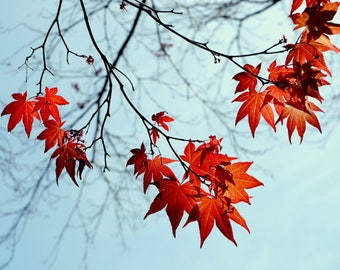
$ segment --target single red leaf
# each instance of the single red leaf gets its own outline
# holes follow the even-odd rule
[[[162,157],[158,154],[155,158],[147,160],[147,166],[143,167],[141,171],[142,172],[144,172],[143,182],[144,192],[145,194],[147,189],[152,182],[156,184],[158,181],[164,178],[169,178],[173,176],[174,175],[173,171],[165,164],[168,164],[177,161],[168,158]]]
[[[230,171],[233,176],[233,179],[236,185],[243,188],[248,189],[254,188],[259,186],[263,186],[263,183],[258,180],[254,177],[248,174],[247,173],[248,170],[253,163],[254,162],[237,162],[226,166],[226,168]]]
[[[236,245],[237,245],[233,235],[232,227],[230,223],[230,219],[228,213],[231,211],[228,208],[227,204],[218,198],[205,196],[207,197],[203,197],[202,201],[194,206],[189,215],[187,221],[184,226],[194,221],[198,221],[201,241],[200,246],[201,247],[203,246],[204,242],[213,229],[215,223],[221,233]]]
[[[65,105],[69,104],[62,96],[58,95],[57,96],[58,88],[56,87],[50,88],[50,90],[47,86],[45,89],[45,95],[36,97],[37,102],[34,109],[35,111],[39,111],[41,118],[43,122],[46,122],[49,118],[51,116],[57,121],[61,121],[60,118],[60,114],[57,105]]]
[[[248,115],[248,121],[251,132],[253,137],[255,136],[255,132],[258,125],[260,121],[261,115],[272,128],[276,131],[276,128],[274,120],[274,115],[273,111],[271,107],[267,102],[266,96],[268,92],[266,89],[265,91],[259,92],[253,91],[249,92],[245,92],[239,95],[233,102],[243,102],[236,116],[235,125],[241,120]]]
[[[254,177],[248,174],[247,175],[247,171],[252,164],[252,162],[237,162],[226,166],[226,169],[229,170],[233,178],[234,184],[228,183],[227,191],[226,192],[226,196],[230,199],[232,204],[234,204],[242,201],[251,204],[249,199],[251,199],[245,189],[250,189],[259,186],[264,185]]]
[[[249,64],[245,64],[244,67],[244,71],[237,74],[233,77],[233,79],[238,81],[239,82],[236,88],[235,93],[240,92],[242,92],[248,89],[251,91],[255,91],[255,90],[257,83],[257,79],[255,75],[258,75],[260,71],[261,65],[261,64],[255,67]]]
[[[24,125],[25,131],[29,138],[31,132],[34,118],[40,120],[39,114],[33,110],[36,103],[36,101],[31,101],[27,100],[27,90],[23,94],[17,93],[12,94],[12,96],[15,100],[7,105],[2,112],[1,116],[5,115],[10,114],[8,125],[8,132],[11,132],[22,119]]]
[[[156,128],[152,128],[151,131],[152,140],[154,144],[156,144],[159,137],[160,137],[159,132]]]
[[[196,202],[196,199],[199,193],[197,189],[192,185],[188,182],[183,184],[180,184],[177,178],[173,175],[170,179],[162,179],[157,182],[159,192],[152,203],[151,203],[149,211],[145,215],[144,219],[151,214],[155,213],[161,210],[166,206],[166,212],[169,218],[171,224],[174,237],[176,237],[176,231],[185,211],[189,214]]]
[[[134,165],[134,175],[135,173],[137,177],[139,175],[143,172],[140,171],[146,166],[147,166],[147,156],[145,152],[146,150],[144,143],[142,143],[140,148],[136,148],[129,151],[133,154],[128,161],[127,160],[126,166],[130,165]]]
[[[53,119],[47,120],[49,121],[44,122],[44,126],[47,128],[37,136],[37,139],[41,140],[45,140],[45,152],[52,148],[57,144],[60,146],[63,144],[63,140],[65,135],[65,131],[61,128],[64,123],[64,122],[57,121]]]
[[[318,129],[321,133],[322,131],[318,119],[314,112],[315,111],[323,112],[322,110],[313,103],[309,101],[306,101],[306,105],[304,106],[299,103],[289,103],[283,110],[277,121],[282,121],[287,117],[287,122],[286,127],[287,125],[289,140],[291,144],[291,138],[294,131],[296,129],[300,138],[300,143],[302,142],[303,138],[306,128],[306,122]]]
[[[167,124],[169,122],[171,122],[175,120],[172,117],[164,115],[167,113],[164,111],[152,115],[152,120],[156,122],[159,126],[161,126],[167,131],[169,131],[169,128]]]

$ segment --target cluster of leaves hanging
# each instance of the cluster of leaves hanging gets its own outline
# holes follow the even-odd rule
[[[246,222],[234,206],[241,201],[250,204],[250,197],[246,190],[262,185],[260,181],[246,172],[253,162],[237,162],[235,158],[221,153],[221,140],[211,135],[207,141],[197,141],[187,140],[183,155],[176,155],[176,160],[148,153],[143,142],[140,147],[131,150],[132,156],[127,162],[127,166],[133,166],[135,176],[143,178],[144,194],[152,184],[159,191],[144,218],[165,208],[171,224],[173,235],[176,236],[176,231],[185,213],[187,214],[187,219],[183,226],[196,221],[199,227],[201,242],[201,247],[215,225],[225,237],[236,244],[233,234],[231,223],[233,221],[249,231]],[[294,30],[304,28],[296,44],[285,44],[288,53],[284,64],[278,65],[275,59],[268,67],[268,79],[259,76],[261,65],[254,66],[246,64],[243,71],[235,75],[234,79],[238,82],[235,93],[240,93],[234,101],[242,103],[236,117],[236,124],[247,116],[253,137],[262,116],[275,132],[277,123],[287,121],[288,136],[290,141],[293,133],[296,129],[302,141],[306,128],[306,122],[321,131],[320,123],[314,112],[321,112],[320,108],[311,101],[312,97],[321,103],[323,99],[320,94],[319,87],[330,84],[324,78],[332,75],[326,64],[323,53],[327,51],[340,52],[339,48],[332,44],[328,35],[340,34],[340,25],[330,22],[336,14],[340,3],[327,0],[305,0],[306,8],[300,13],[296,12],[303,4],[303,0],[293,0],[290,17],[295,25]],[[85,166],[93,168],[86,156],[86,149],[81,130],[67,130],[63,128],[64,123],[61,119],[58,107],[69,103],[61,96],[57,94],[58,88],[45,88],[45,94],[27,98],[27,92],[13,94],[14,101],[8,104],[3,110],[1,116],[9,114],[8,131],[11,132],[22,121],[28,138],[31,133],[34,120],[40,121],[46,128],[36,138],[45,142],[45,152],[56,147],[50,158],[56,158],[56,184],[64,168],[76,186],[76,166],[78,162],[77,172],[80,179]],[[164,130],[169,131],[168,123],[175,121],[165,111],[152,115],[151,119],[155,123],[147,122],[152,126],[149,130],[150,147],[156,146],[161,134],[165,135]],[[179,163],[184,169],[183,178],[177,177],[169,165]],[[267,85],[261,90],[256,90],[259,82]],[[93,64],[94,60],[90,55],[87,59],[87,64]],[[279,117],[274,121],[274,111]]]
[[[242,93],[233,100],[242,103],[237,114],[235,124],[247,116],[250,129],[253,136],[262,116],[269,125],[276,131],[276,124],[287,120],[288,137],[290,142],[294,131],[296,130],[302,142],[306,127],[306,123],[308,123],[316,128],[321,132],[321,128],[315,112],[322,112],[322,110],[310,100],[313,98],[321,103],[323,99],[319,91],[319,87],[330,84],[324,78],[332,75],[327,66],[323,53],[329,51],[340,52],[339,48],[332,44],[328,35],[340,34],[340,24],[330,22],[336,14],[340,3],[327,0],[305,0],[306,6],[302,13],[295,12],[303,5],[303,0],[293,0],[290,17],[295,25],[294,30],[303,29],[303,31],[295,44],[286,44],[285,47],[288,51],[284,65],[278,65],[276,60],[271,63],[268,69],[268,80],[264,80],[259,76],[261,64],[255,67],[249,64],[244,65],[244,71],[237,74],[232,78],[239,82],[234,93]],[[256,90],[259,80],[268,84],[263,90]],[[276,122],[274,119],[274,110],[278,116]]]
[[[160,156],[148,155],[144,144],[137,148],[131,150],[132,156],[127,162],[127,166],[134,166],[134,175],[143,178],[144,193],[152,185],[157,188],[158,193],[145,217],[165,209],[171,223],[173,235],[176,236],[176,231],[185,213],[187,213],[187,219],[184,226],[197,220],[199,228],[201,241],[201,247],[215,224],[222,234],[235,244],[231,223],[232,221],[249,230],[245,220],[235,208],[235,204],[242,202],[250,203],[250,198],[246,190],[263,184],[247,172],[252,162],[235,162],[235,158],[221,153],[221,140],[211,135],[208,142],[202,142],[197,146],[192,140],[188,141],[183,154],[175,160]],[[261,64],[255,67],[249,64],[244,65],[244,71],[235,75],[234,79],[238,82],[235,93],[240,93],[234,102],[243,102],[236,116],[236,124],[247,116],[251,132],[254,137],[261,115],[276,132],[276,125],[286,120],[289,140],[291,142],[292,134],[296,129],[302,143],[306,127],[306,122],[315,127],[321,132],[321,128],[315,112],[322,112],[320,108],[311,101],[312,97],[321,103],[323,99],[320,94],[319,87],[330,84],[324,79],[327,75],[331,76],[331,71],[327,67],[323,53],[327,51],[340,52],[339,48],[332,44],[328,36],[340,33],[340,25],[330,22],[336,14],[339,3],[332,3],[328,0],[306,0],[304,12],[298,14],[297,10],[303,5],[303,0],[293,0],[290,17],[296,26],[293,30],[304,28],[296,44],[286,44],[287,55],[284,65],[278,65],[276,60],[269,65],[268,72],[268,80],[259,76]],[[152,120],[156,122],[150,130],[151,145],[156,145],[159,135],[159,127],[169,131],[168,122],[175,120],[161,112],[153,115]],[[180,162],[185,171],[184,175],[180,180],[169,166],[169,163]],[[267,86],[260,91],[256,89],[260,81]],[[279,117],[274,121],[274,110]],[[281,43],[287,43],[284,36]]]
[[[173,235],[176,236],[176,232],[185,212],[188,217],[184,226],[197,220],[199,228],[201,241],[201,247],[215,224],[224,236],[236,244],[232,231],[231,220],[249,231],[247,224],[234,205],[240,202],[250,203],[250,198],[246,190],[263,184],[255,178],[246,172],[253,162],[234,162],[236,158],[221,153],[221,139],[217,139],[216,136],[210,136],[209,140],[197,146],[189,139],[183,153],[177,161],[158,155],[154,156],[146,154],[146,146],[142,143],[140,147],[131,150],[132,156],[127,162],[127,166],[134,166],[134,174],[138,177],[143,177],[144,194],[151,185],[157,187],[158,193],[144,218],[165,208],[171,224]],[[169,132],[168,122],[172,122],[173,118],[167,116],[164,111],[153,115],[152,119],[162,128]],[[168,164],[178,162],[186,169],[184,175],[180,181]],[[157,128],[153,126],[150,136],[154,135]],[[156,142],[155,137],[153,137],[154,145]]]
[[[45,141],[45,153],[56,146],[57,147],[50,157],[56,159],[56,181],[58,185],[58,180],[64,168],[76,186],[78,186],[76,179],[76,163],[78,162],[77,172],[80,179],[85,165],[92,169],[91,163],[88,160],[85,152],[86,148],[82,139],[82,131],[70,130],[66,130],[61,127],[66,123],[61,121],[58,106],[69,104],[62,96],[57,95],[58,89],[54,87],[50,89],[46,87],[44,95],[36,96],[32,98],[27,98],[27,90],[23,94],[19,93],[12,94],[14,101],[8,104],[3,110],[1,116],[9,114],[10,116],[8,124],[8,132],[11,132],[22,120],[27,137],[29,138],[32,130],[34,119],[41,121],[45,128],[37,137],[37,139]]]

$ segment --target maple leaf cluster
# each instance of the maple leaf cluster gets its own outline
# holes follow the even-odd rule
[[[246,172],[251,165],[251,162],[233,162],[236,158],[220,153],[222,139],[218,139],[214,136],[210,136],[209,142],[203,142],[198,147],[191,141],[188,142],[179,160],[174,160],[156,155],[155,157],[149,158],[147,154],[145,145],[142,143],[140,148],[132,149],[131,152],[133,154],[127,162],[127,166],[134,166],[134,174],[138,177],[143,177],[144,193],[152,185],[158,189],[158,193],[145,216],[145,218],[150,215],[160,211],[165,208],[171,224],[173,235],[176,236],[176,231],[183,217],[184,213],[187,213],[187,220],[184,225],[197,221],[199,226],[201,243],[201,247],[213,228],[215,224],[222,234],[236,245],[231,224],[231,221],[235,222],[249,231],[248,227],[244,219],[237,210],[234,205],[240,202],[245,202],[250,204],[250,198],[245,189],[253,188],[264,184]],[[178,179],[173,171],[168,165],[174,162],[180,162],[185,169],[185,173],[181,180]]]
[[[12,94],[14,101],[8,104],[2,111],[1,116],[10,115],[9,121],[7,127],[10,133],[22,120],[27,137],[29,138],[32,130],[34,119],[41,121],[45,128],[37,137],[37,139],[45,141],[45,153],[56,146],[57,147],[50,157],[56,159],[56,180],[57,184],[62,171],[65,168],[75,185],[79,186],[76,180],[76,163],[78,162],[77,172],[80,179],[85,166],[92,168],[91,164],[88,160],[85,152],[86,148],[82,139],[82,131],[68,130],[61,128],[65,122],[61,122],[60,114],[58,106],[70,104],[62,96],[58,95],[58,87],[48,88],[46,86],[44,95],[31,98],[27,98],[27,90],[23,94],[19,93]]]
[[[235,93],[241,93],[232,101],[243,103],[238,111],[235,122],[236,124],[247,116],[250,129],[253,136],[262,116],[269,125],[276,131],[276,123],[282,123],[285,119],[288,132],[290,143],[292,135],[296,129],[302,143],[307,123],[316,128],[321,132],[321,126],[315,113],[323,111],[311,100],[324,101],[318,88],[330,84],[324,79],[332,74],[327,66],[323,53],[326,51],[340,52],[339,48],[332,44],[328,35],[340,34],[340,24],[333,23],[331,22],[337,11],[340,3],[327,0],[305,0],[306,7],[302,13],[295,12],[303,5],[303,0],[293,0],[290,17],[295,25],[294,30],[299,29],[303,29],[299,39],[295,44],[286,44],[285,48],[288,52],[286,59],[284,64],[280,65],[274,60],[270,65],[268,69],[268,79],[264,79],[259,76],[261,64],[255,67],[249,64],[243,66],[244,71],[237,74],[232,78],[238,81]],[[268,84],[263,90],[256,90],[259,81]],[[275,121],[274,117],[274,111],[279,116]]]
[[[153,185],[158,192],[144,218],[164,209],[168,215],[174,237],[185,213],[187,217],[184,227],[193,222],[198,222],[201,248],[215,225],[225,237],[235,243],[231,221],[241,226],[249,232],[247,224],[234,205],[242,202],[250,204],[250,197],[246,191],[264,184],[247,172],[253,162],[238,162],[235,158],[222,153],[221,140],[211,135],[207,141],[195,141],[167,136],[165,132],[169,132],[169,124],[175,120],[164,111],[152,115],[151,122],[138,113],[147,128],[150,144],[150,155],[143,142],[140,147],[131,150],[132,155],[128,160],[125,166],[132,166],[136,178],[142,178],[144,194]],[[323,102],[319,88],[329,84],[325,78],[332,75],[325,61],[324,52],[329,51],[340,52],[340,49],[330,42],[329,35],[340,34],[340,25],[332,22],[340,3],[327,0],[293,0],[290,17],[295,26],[294,30],[301,29],[302,33],[295,44],[287,44],[283,47],[288,52],[284,63],[279,65],[275,59],[267,68],[268,78],[260,77],[261,63],[256,66],[245,64],[242,71],[232,78],[238,82],[235,92],[239,95],[233,101],[242,103],[238,111],[235,122],[236,124],[246,117],[253,137],[262,117],[276,132],[276,124],[286,122],[290,143],[293,134],[296,129],[302,143],[307,123],[321,131],[321,127],[315,112],[323,112],[313,101]],[[81,179],[85,166],[93,168],[87,157],[82,130],[72,130],[63,128],[65,121],[61,120],[59,106],[68,105],[67,100],[60,96],[56,87],[46,88],[44,93],[28,99],[27,92],[11,94],[14,100],[3,109],[1,116],[10,115],[7,127],[10,132],[22,121],[27,137],[30,137],[34,120],[40,121],[45,128],[36,138],[45,142],[45,152],[55,148],[51,156],[56,162],[56,183],[64,169],[77,187],[76,174]],[[157,147],[157,142],[161,135],[165,137],[176,157],[176,160],[154,154],[153,147]],[[169,141],[176,140],[187,143],[182,155],[178,155]],[[170,165],[178,163],[184,168],[184,174],[182,178],[176,176]],[[93,65],[95,59],[91,56],[84,56],[88,64]],[[278,44],[288,42],[284,36]],[[305,4],[302,12],[297,11]],[[126,9],[123,2],[120,9]],[[263,87],[258,87],[259,81]]]

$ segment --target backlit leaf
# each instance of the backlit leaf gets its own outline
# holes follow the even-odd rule
[[[233,102],[243,102],[243,103],[238,111],[236,118],[235,123],[236,124],[245,117],[248,116],[248,121],[251,132],[253,137],[255,136],[255,132],[258,125],[260,121],[261,115],[276,132],[276,128],[275,126],[273,110],[269,104],[265,102],[268,91],[264,91],[260,92],[253,91],[251,92],[245,92],[239,95]]]
[[[65,131],[61,128],[64,123],[65,122],[60,122],[53,119],[47,120],[49,121],[44,122],[44,126],[47,128],[37,136],[37,139],[41,140],[45,140],[45,152],[52,148],[57,144],[60,146],[63,144],[64,134],[65,136]]]
[[[60,122],[60,114],[57,105],[65,105],[69,104],[62,96],[58,95],[57,96],[58,88],[56,87],[50,88],[50,90],[47,86],[45,89],[45,95],[43,96],[38,96],[36,99],[37,101],[35,105],[35,111],[39,111],[42,121],[46,122],[49,118],[51,115],[55,120]]]
[[[27,90],[23,94],[17,93],[12,94],[12,96],[15,100],[7,105],[2,112],[1,115],[2,116],[10,114],[10,118],[8,124],[8,132],[12,131],[20,121],[23,121],[25,132],[29,138],[31,132],[34,118],[40,120],[38,112],[33,111],[36,102],[27,100]]]

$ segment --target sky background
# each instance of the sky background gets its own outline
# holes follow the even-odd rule
[[[114,227],[115,221],[114,216],[106,215],[99,229],[95,240],[89,247],[88,254],[87,269],[105,269],[126,270],[143,269],[154,270],[209,269],[298,270],[302,269],[315,270],[333,270],[340,269],[340,255],[339,240],[340,218],[339,214],[340,174],[339,158],[340,146],[340,127],[337,121],[321,118],[321,125],[325,127],[322,134],[309,129],[302,144],[298,144],[298,139],[294,137],[294,144],[289,144],[285,128],[281,128],[275,136],[281,138],[272,150],[252,158],[256,164],[249,172],[264,183],[264,186],[248,191],[253,197],[251,206],[241,204],[238,209],[247,221],[251,234],[234,225],[234,233],[238,246],[236,247],[215,229],[207,239],[202,249],[199,248],[199,236],[197,223],[191,224],[177,231],[177,239],[173,238],[170,225],[164,212],[143,219],[149,205],[141,201],[141,211],[134,228],[124,228],[124,246],[117,239]],[[57,226],[65,208],[75,200],[77,190],[72,189],[58,208],[49,208],[30,218],[20,239],[13,261],[7,269],[76,269],[85,266],[81,264],[83,253],[82,244],[83,238],[75,233],[76,229],[67,232],[54,260],[49,255],[59,231]],[[1,50],[0,59],[5,58],[21,48],[29,39],[29,33],[19,26],[7,31],[8,27],[23,21],[32,22],[39,19],[36,15],[44,13],[45,8],[40,1],[13,1],[8,3],[0,10]],[[13,89],[28,88],[34,85],[35,81],[24,83],[22,74],[12,71],[6,66],[0,64],[0,94],[1,104],[9,101]],[[248,142],[250,147],[272,145],[273,136],[264,136],[263,134]],[[13,58],[13,66],[20,66],[29,51],[28,47],[26,51],[19,51]],[[265,24],[260,31],[273,31],[273,24]],[[0,123],[2,130],[6,125],[7,119],[1,118]],[[340,71],[334,71],[334,78],[340,78]],[[5,251],[0,248],[0,259],[4,258]],[[0,224],[0,232],[7,224]],[[272,19],[277,10],[271,10]],[[6,201],[5,193],[0,201]],[[277,36],[282,36],[283,29]]]

